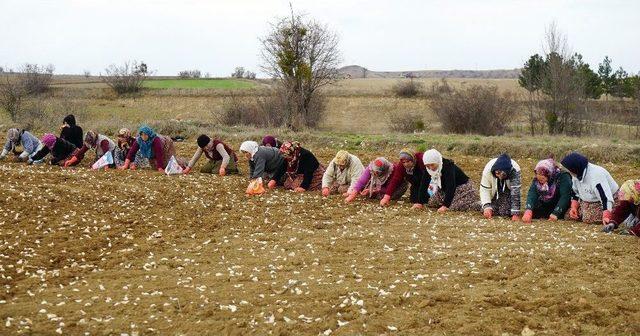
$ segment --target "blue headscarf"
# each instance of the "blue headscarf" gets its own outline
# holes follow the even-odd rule
[[[144,126],[140,127],[136,140],[139,146],[139,150],[142,156],[151,160],[152,156],[152,143],[156,136],[156,132],[148,126],[144,125]],[[145,141],[141,138],[140,133],[144,133],[148,135],[148,139],[149,140]]]
[[[572,173],[575,174],[578,180],[582,181],[584,173],[588,165],[588,159],[584,156],[576,152],[572,152],[564,158],[561,162],[562,166]]]

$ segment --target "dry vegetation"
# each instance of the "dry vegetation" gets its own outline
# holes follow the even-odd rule
[[[172,178],[148,171],[126,172],[91,172],[84,167],[69,170],[4,163],[0,164],[0,285],[1,334],[217,334],[332,334],[489,334],[516,335],[536,333],[561,334],[640,334],[640,306],[634,284],[640,280],[638,239],[632,237],[601,234],[598,227],[571,222],[521,224],[499,219],[487,221],[475,213],[436,214],[434,210],[413,212],[405,202],[383,209],[368,201],[345,206],[338,197],[323,199],[317,192],[300,195],[278,190],[253,199],[243,195],[247,177],[224,177],[200,174]],[[477,181],[486,157],[454,155],[444,151]],[[393,157],[397,150],[362,145],[351,150],[366,161],[381,153]],[[309,147],[326,163],[340,146],[338,140]],[[624,165],[604,164],[620,182],[635,171]],[[194,143],[178,144],[179,154],[192,154]],[[534,159],[518,159],[523,167],[532,167]],[[525,168],[523,181],[531,181],[531,171]],[[229,138],[235,149],[243,138]],[[245,162],[239,167],[246,174]]]

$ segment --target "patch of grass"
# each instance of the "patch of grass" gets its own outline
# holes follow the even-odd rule
[[[155,89],[222,89],[248,89],[253,88],[257,85],[253,82],[245,80],[231,79],[163,79],[159,80],[149,80],[144,83],[144,87]]]

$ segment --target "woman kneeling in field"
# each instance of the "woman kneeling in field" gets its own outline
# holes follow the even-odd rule
[[[483,170],[480,187],[480,197],[482,205],[483,214],[485,218],[490,219],[495,215],[503,217],[511,217],[514,222],[520,219],[521,203],[521,170],[518,164],[506,154],[502,154],[497,158],[493,159],[488,162]]]
[[[260,147],[256,141],[246,141],[241,144],[240,149],[241,152],[249,162],[250,171],[249,175],[251,182],[250,184],[255,182],[256,179],[264,180],[268,180],[268,187],[272,189],[279,185],[283,184],[283,179],[286,169],[286,163],[284,159],[277,148],[261,146]]]
[[[7,133],[7,140],[0,155],[0,159],[4,159],[10,152],[13,152],[17,161],[24,161],[37,152],[43,146],[39,140],[34,135],[27,131],[14,128],[10,128]],[[22,145],[22,151],[18,153],[17,148]]]
[[[117,167],[123,166],[126,160],[129,151],[136,139],[131,136],[131,132],[128,128],[123,128],[119,130],[117,138],[117,146],[114,152],[114,162]],[[148,160],[142,158],[140,150],[135,156],[134,160],[131,164],[139,167],[145,164],[148,164]]]
[[[50,163],[52,165],[58,165],[62,164],[71,157],[76,148],[73,144],[48,132],[42,137],[41,141],[44,146],[28,159],[28,163],[31,164],[37,161],[43,160],[46,155],[50,153],[52,157]]]
[[[326,197],[333,193],[333,194],[338,193],[346,197],[353,189],[355,184],[362,174],[364,169],[363,165],[358,157],[344,150],[340,150],[329,164],[322,178],[322,195]]]
[[[614,197],[618,190],[618,185],[607,170],[597,165],[590,163],[587,158],[578,153],[574,152],[566,156],[561,162],[562,166],[568,170],[572,177],[573,190],[575,194],[571,202],[570,209],[568,213],[569,217],[574,220],[580,220],[585,223],[592,223],[605,222],[611,219],[611,211],[615,202]]]
[[[420,194],[426,196],[428,200],[428,206],[437,208],[440,213],[450,210],[458,211],[475,210],[480,210],[479,198],[476,190],[473,184],[466,174],[451,160],[443,158],[440,152],[432,148],[423,154],[423,162],[426,168],[427,174],[425,174],[421,185]]]
[[[76,165],[84,158],[84,154],[90,149],[95,149],[96,156],[94,162],[100,159],[104,155],[110,151],[113,156],[116,146],[115,142],[105,135],[99,134],[95,131],[91,130],[86,133],[84,140],[83,146],[77,149],[69,159],[64,162],[64,167],[67,167]],[[111,168],[115,167],[115,165],[111,165]]]
[[[63,123],[60,129],[60,138],[64,139],[71,143],[78,148],[82,147],[83,141],[83,131],[81,127],[76,124],[76,120],[74,114],[69,114],[63,119]]]
[[[280,148],[280,152],[284,158],[287,164],[284,186],[287,189],[297,192],[313,191],[320,190],[322,185],[322,178],[325,170],[323,165],[320,164],[312,152],[300,146],[299,142],[284,142]]]
[[[629,180],[623,183],[618,193],[619,201],[614,207],[610,218],[605,218],[603,232],[611,232],[619,227],[620,224],[624,224],[628,228],[628,232],[640,238],[640,180]]]
[[[281,147],[282,143],[280,140],[275,137],[271,135],[267,135],[263,137],[262,142],[262,146],[269,147],[277,148],[279,149]]]
[[[395,192],[397,188],[402,188],[405,183],[404,189],[406,190],[406,183],[410,184],[410,200],[413,204],[413,208],[422,208],[423,204],[427,203],[427,198],[420,194],[420,188],[423,177],[426,172],[426,169],[423,162],[423,152],[418,152],[414,153],[409,149],[405,148],[400,151],[399,156],[399,162],[394,165],[394,170],[391,179],[384,195],[380,202],[381,207],[389,204],[392,196]]]
[[[160,172],[164,172],[164,168],[172,156],[176,154],[173,140],[167,136],[156,134],[149,126],[144,126],[139,129],[138,136],[128,152],[127,157],[123,165],[118,169],[137,169],[136,165],[131,163],[135,158],[137,153],[140,152],[142,159],[148,159],[151,166]]]
[[[356,198],[358,194],[369,198],[382,199],[386,194],[387,189],[391,180],[391,177],[395,169],[404,169],[400,164],[394,165],[383,157],[378,157],[367,166],[353,188],[353,189],[345,199],[345,203],[350,203]],[[407,185],[406,181],[399,185],[391,196],[391,200],[398,200],[406,191]]]
[[[548,220],[553,221],[564,218],[564,215],[568,208],[572,197],[572,186],[571,177],[569,173],[561,171],[553,159],[546,159],[538,162],[534,170],[535,176],[529,189],[524,214],[522,218],[523,222],[530,223],[532,219],[537,219],[548,218]]]
[[[235,153],[228,145],[221,141],[216,139],[212,139],[208,136],[203,134],[198,137],[197,142],[198,148],[184,171],[184,174],[188,174],[202,155],[203,153],[209,161],[201,168],[200,172],[205,173],[217,173],[221,176],[225,176],[227,174],[238,174],[239,172],[237,166],[237,157]]]

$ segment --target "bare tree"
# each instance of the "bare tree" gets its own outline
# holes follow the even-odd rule
[[[549,132],[552,134],[568,131],[567,126],[574,126],[581,121],[576,115],[581,109],[577,108],[583,91],[578,80],[577,80],[574,66],[572,62],[566,36],[558,30],[554,21],[547,28],[545,34],[545,66],[543,74],[543,91],[547,96],[547,101],[545,105],[545,118]]]
[[[325,104],[319,90],[323,87],[336,82],[339,78],[337,69],[340,62],[340,53],[338,47],[338,37],[325,26],[312,20],[305,20],[301,15],[295,14],[292,9],[291,16],[280,20],[272,26],[271,32],[261,40],[262,44],[263,71],[278,82],[278,90],[283,91],[287,104],[284,113],[287,127],[296,128],[304,126],[315,126],[319,121],[324,111]]]
[[[121,65],[117,65],[113,64],[105,69],[105,75],[100,75],[103,82],[113,89],[117,94],[134,93],[138,92],[141,90],[143,83],[146,79],[148,74],[147,66],[144,62],[138,63],[135,61],[131,62],[126,62]]]

